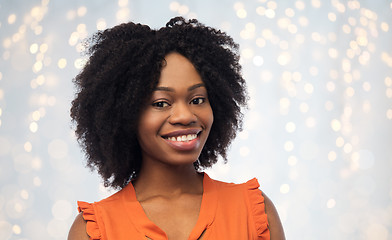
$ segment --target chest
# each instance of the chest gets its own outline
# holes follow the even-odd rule
[[[140,203],[147,217],[155,224],[161,229],[165,232],[169,240],[187,240],[198,220],[201,205],[202,195],[193,195],[191,196],[186,196],[176,199],[168,199],[160,198]]]

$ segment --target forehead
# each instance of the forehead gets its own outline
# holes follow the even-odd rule
[[[194,66],[187,58],[182,55],[178,53],[171,53],[165,56],[165,64],[161,72],[159,81],[157,86],[169,85],[167,86],[186,85],[192,85],[200,83],[203,83],[201,77],[197,71]]]

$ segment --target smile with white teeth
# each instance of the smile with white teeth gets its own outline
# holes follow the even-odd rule
[[[168,140],[173,141],[181,142],[185,142],[193,140],[197,138],[197,134],[187,134],[189,135],[185,135],[174,137],[167,137]]]

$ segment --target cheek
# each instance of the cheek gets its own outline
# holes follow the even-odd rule
[[[203,121],[207,128],[210,129],[213,123],[214,119],[213,112],[211,106],[209,106],[203,114]]]
[[[154,123],[154,120],[152,114],[147,113],[149,112],[143,112],[145,113],[141,114],[138,124],[137,134],[139,142],[140,143],[144,142],[143,139],[147,137],[145,136],[149,136],[149,131],[150,133],[153,129],[154,128],[152,124]]]
[[[151,118],[147,115],[140,118],[138,129],[137,138],[142,152],[152,154],[156,145],[157,128],[153,125],[154,123],[153,118]]]
[[[156,136],[160,131],[162,127],[162,126],[165,122],[166,115],[159,112],[155,112],[151,110],[147,110],[147,111],[142,114],[141,114],[138,126],[138,136],[139,138],[143,138],[144,136],[148,137],[152,137],[154,135]]]

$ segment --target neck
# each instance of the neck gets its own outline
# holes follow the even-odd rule
[[[173,166],[154,162],[153,164],[149,164],[147,161],[143,161],[143,164],[137,178],[133,183],[138,200],[154,196],[175,197],[176,195],[187,194],[202,194],[203,190],[202,184],[203,176],[196,171],[193,164]]]

